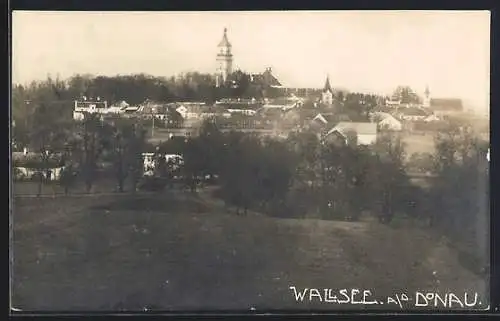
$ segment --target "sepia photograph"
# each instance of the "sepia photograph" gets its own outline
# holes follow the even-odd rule
[[[9,249],[10,267],[10,311],[34,313],[143,312],[174,313],[242,312],[246,313],[352,311],[482,311],[490,308],[490,219],[489,190],[490,134],[490,11],[106,11],[12,11],[11,17],[10,178]]]

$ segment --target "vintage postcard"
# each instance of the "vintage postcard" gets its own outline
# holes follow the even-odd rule
[[[489,130],[490,14],[486,11],[364,11],[114,12],[14,11],[12,15],[11,178],[12,183],[10,308],[17,312],[204,312],[343,311],[486,310],[489,306]]]

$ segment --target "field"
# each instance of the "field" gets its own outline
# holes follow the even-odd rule
[[[398,227],[385,226],[368,219],[355,223],[312,220],[276,219],[251,212],[246,216],[237,216],[217,200],[212,199],[208,191],[201,191],[197,196],[177,191],[163,194],[82,196],[27,198],[16,198],[14,202],[12,238],[13,273],[11,286],[13,307],[24,310],[58,310],[62,311],[89,310],[253,310],[257,311],[283,309],[304,310],[310,308],[333,310],[342,309],[377,308],[400,310],[399,305],[355,305],[297,301],[291,288],[369,289],[377,299],[384,300],[389,296],[404,292],[410,297],[418,290],[445,292],[452,291],[463,297],[464,291],[479,293],[483,309],[487,304],[485,281],[461,266],[457,260],[457,253],[446,245],[446,241],[418,228],[402,224]],[[415,308],[410,301],[404,308]]]

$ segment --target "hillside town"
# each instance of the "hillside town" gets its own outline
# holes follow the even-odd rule
[[[334,85],[344,81],[327,69],[315,88],[298,88],[285,83],[272,66],[258,72],[235,68],[238,60],[230,29],[224,28],[212,44],[217,50],[212,73],[191,71],[175,75],[153,76],[145,73],[113,76],[76,74],[67,79],[47,77],[44,81],[12,85],[11,172],[16,219],[14,248],[18,254],[13,300],[38,311],[58,308],[133,311],[189,309],[238,309],[307,308],[326,309],[324,302],[300,302],[290,289],[320,286],[349,287],[372,286],[386,299],[397,288],[462,290],[467,287],[484,297],[489,273],[489,251],[486,232],[489,170],[489,118],[474,112],[461,97],[440,97],[424,82],[419,89],[400,83],[389,93],[363,92]],[[35,293],[42,288],[53,299],[43,299]],[[332,281],[332,275],[342,275],[339,281]],[[39,235],[39,244],[29,243]],[[444,307],[456,307],[448,300]]]

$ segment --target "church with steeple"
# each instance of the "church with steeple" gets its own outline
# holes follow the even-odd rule
[[[228,39],[227,34],[227,28],[224,28],[224,32],[223,37],[221,41],[218,45],[218,51],[216,57],[217,66],[216,75],[217,86],[222,85],[226,81],[228,76],[232,73],[233,58],[232,51],[232,46]]]
[[[333,91],[330,84],[329,80],[329,76],[327,76],[324,88],[322,94],[322,96],[321,103],[328,106],[332,106],[333,102]]]

